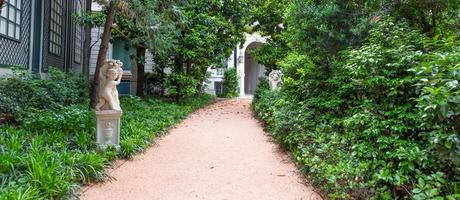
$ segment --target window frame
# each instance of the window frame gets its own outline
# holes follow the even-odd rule
[[[53,55],[58,56],[62,56],[63,50],[63,45],[64,39],[63,35],[64,17],[64,1],[62,0],[51,0],[50,3],[50,10],[49,29],[48,48],[48,52]],[[56,6],[60,6],[59,8],[55,9],[54,4],[56,4]],[[55,16],[56,18],[52,17]],[[56,9],[61,9],[59,10]]]
[[[7,14],[0,14],[0,20],[5,20],[5,34],[1,33],[0,32],[0,37],[9,39],[10,40],[17,42],[21,42],[22,36],[21,31],[22,33],[23,15],[23,1],[21,0],[15,0],[16,4],[17,5],[13,5],[9,2],[12,0],[7,0],[9,1],[4,1],[3,7],[1,9],[7,12],[5,13]],[[13,22],[9,17],[10,13],[10,9],[12,9],[15,11],[14,20]],[[13,23],[13,35],[15,36],[10,36],[9,33],[9,24]],[[17,28],[19,28],[19,32],[18,37],[16,37],[17,33],[16,32]],[[17,19],[18,15],[19,13],[19,20]],[[20,4],[20,7],[16,6]],[[5,17],[1,15],[5,15],[7,17]]]
[[[74,57],[73,59],[75,64],[81,64],[82,60],[83,50],[83,34],[82,36],[83,30],[83,26],[82,26],[77,23],[75,25],[75,46],[73,55]],[[82,2],[79,0],[77,0],[76,3],[76,13],[82,13],[83,11]]]

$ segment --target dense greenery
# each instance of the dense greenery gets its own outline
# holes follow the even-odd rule
[[[0,121],[14,121],[30,110],[41,109],[55,109],[77,103],[85,100],[88,98],[86,80],[81,76],[74,74],[67,74],[54,68],[50,68],[48,73],[44,79],[42,79],[36,75],[29,74],[22,70],[14,68],[13,70],[14,76],[0,80]]]
[[[293,153],[294,158],[324,195],[332,199],[460,199],[460,164],[459,160],[460,150],[460,95],[458,83],[460,79],[460,52],[458,36],[458,1],[429,1],[406,1],[362,3],[358,1],[311,1],[291,0],[282,16],[283,30],[272,33],[277,37],[281,37],[281,42],[276,44],[287,44],[285,54],[276,54],[276,60],[266,60],[273,52],[258,51],[257,59],[273,63],[283,71],[283,84],[280,90],[272,91],[263,83],[255,95],[253,107],[258,117],[267,124],[267,128],[277,140]],[[258,8],[273,7],[270,0]],[[269,22],[259,27],[274,27]]]
[[[184,73],[171,73],[173,74],[169,74],[163,83],[163,87],[164,87],[166,91],[166,95],[172,98],[177,102],[178,102],[182,99],[183,99],[194,96],[197,92],[198,81],[189,76],[188,76]]]
[[[163,84],[167,76],[167,75],[162,72],[152,71],[154,72],[149,72],[145,73],[144,78],[144,90],[147,95],[160,96],[164,94],[164,91]]]
[[[113,148],[102,152],[97,151],[95,132],[95,114],[87,108],[87,90],[80,88],[86,81],[74,81],[79,80],[78,76],[64,74],[63,72],[51,70],[47,79],[36,79],[25,73],[5,80],[0,81],[2,86],[0,94],[9,94],[8,101],[20,109],[6,112],[1,115],[13,113],[12,120],[5,124],[0,124],[0,199],[59,199],[76,197],[78,186],[94,181],[101,181],[107,179],[106,167],[116,158],[129,158],[149,147],[156,137],[163,134],[170,127],[178,122],[191,112],[209,102],[212,98],[206,95],[183,100],[181,105],[148,98],[143,100],[137,97],[121,97],[121,103],[124,110],[121,121],[121,150],[118,154]],[[14,85],[14,92],[9,92]]]
[[[159,79],[165,78],[165,68],[170,68],[174,73],[185,74],[198,82],[195,92],[200,92],[202,85],[205,81],[208,66],[222,67],[222,62],[228,59],[235,47],[244,40],[246,27],[248,23],[251,5],[251,1],[245,0],[211,0],[196,0],[192,1],[174,0],[112,0],[110,1],[97,1],[103,5],[103,12],[86,14],[78,18],[82,23],[101,26],[108,21],[103,19],[110,13],[114,15],[113,23],[117,26],[111,26],[111,39],[123,38],[129,40],[131,44],[138,51],[133,51],[131,57],[137,64],[138,84],[137,95],[143,96],[145,54],[147,49],[152,54],[155,61],[154,70]],[[114,12],[109,12],[111,3],[116,4]]]
[[[338,0],[323,1],[305,0],[167,0],[118,0],[102,1],[103,11],[76,16],[83,23],[98,27],[106,23],[99,66],[105,56],[109,39],[121,38],[129,40],[134,48],[131,57],[137,64],[138,82],[137,94],[141,97],[146,90],[148,94],[163,95],[182,104],[176,104],[151,98],[123,97],[121,101],[123,109],[120,153],[111,148],[99,153],[95,143],[95,115],[87,109],[87,81],[81,77],[51,69],[46,76],[41,78],[19,71],[12,77],[0,80],[0,199],[58,199],[75,197],[78,185],[108,178],[105,169],[115,158],[128,158],[148,147],[158,136],[189,113],[211,100],[210,96],[200,95],[208,67],[220,67],[238,43],[244,40],[244,31],[257,32],[267,37],[267,43],[253,53],[260,64],[265,64],[268,73],[273,69],[281,69],[284,75],[280,90],[270,91],[267,81],[262,81],[254,97],[253,109],[276,140],[292,152],[294,159],[325,196],[334,199],[460,199],[460,0],[348,1]],[[232,97],[238,94],[237,69],[225,70],[224,81],[225,97]],[[145,52],[150,49],[155,61],[153,72],[144,76]]]
[[[238,79],[237,70],[234,68],[229,68],[224,71],[223,84],[224,92],[223,96],[229,98],[240,96],[239,95]]]
[[[244,41],[244,29],[247,23],[248,9],[250,9],[250,1],[246,0],[227,0],[223,1],[217,0],[196,0],[190,1],[180,8],[184,11],[186,25],[180,28],[179,47],[173,56],[175,64],[175,70],[181,71],[184,70],[185,72],[201,82],[205,80],[206,76],[206,72],[209,66],[221,67],[223,61],[227,60],[238,43]]]

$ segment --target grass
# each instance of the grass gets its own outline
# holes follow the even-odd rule
[[[20,119],[20,126],[0,126],[0,200],[25,199],[67,199],[78,198],[77,190],[80,185],[92,182],[103,181],[107,179],[106,167],[116,158],[130,158],[148,148],[158,136],[165,134],[168,129],[179,122],[190,113],[210,102],[212,97],[205,95],[192,99],[179,104],[147,98],[143,100],[135,97],[123,97],[121,100],[123,111],[121,129],[121,151],[117,153],[114,149],[109,148],[103,152],[98,152],[95,140],[95,117],[93,112],[87,110],[87,105],[76,105],[54,110],[33,110],[26,116]]]

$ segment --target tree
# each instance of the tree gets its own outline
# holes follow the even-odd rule
[[[87,78],[89,75],[89,71],[91,52],[91,38],[92,40],[91,34],[92,26],[89,24],[84,24],[84,31],[85,37],[84,35],[83,54],[83,73]],[[85,0],[85,9],[86,13],[91,13],[92,11],[92,0]]]
[[[308,54],[314,62],[326,67],[331,65],[334,57],[342,50],[348,47],[357,46],[361,44],[365,38],[369,23],[367,12],[360,5],[350,1],[332,0],[334,1],[313,1],[293,0],[286,13],[286,20],[289,25],[287,32],[290,47],[298,51]]]
[[[251,5],[250,1],[246,0],[237,0],[239,1],[227,0],[223,1],[217,0],[207,1],[209,0],[196,0],[194,1],[188,1],[188,3],[181,7],[185,14],[186,22],[185,26],[180,26],[179,46],[174,57],[175,65],[175,71],[183,71],[201,82],[205,81],[207,68],[210,66],[221,67],[224,60],[228,59],[236,45],[245,39],[244,31],[248,22],[249,12]],[[199,89],[203,86],[198,85]]]
[[[136,49],[136,53],[131,57],[137,65],[137,81],[136,96],[144,96],[144,88],[145,58],[146,50],[159,53],[172,51],[175,47],[177,32],[174,19],[180,19],[181,12],[175,9],[178,4],[181,4],[181,0],[147,0],[137,1],[127,0],[130,12],[135,13],[134,19],[130,16],[123,15],[122,13],[116,15],[116,19],[117,25],[114,29],[113,33],[115,37],[119,37],[128,39],[133,47]]]
[[[263,44],[260,48],[256,49],[253,53],[257,61],[265,66],[268,74],[274,69],[279,69],[278,61],[286,56],[289,49],[286,42],[281,34],[287,29],[287,24],[285,23],[284,16],[290,2],[289,0],[256,0],[254,3],[254,8],[251,13],[250,22],[252,24],[251,31],[256,32],[267,38],[267,42]]]
[[[398,19],[406,19],[412,26],[416,27],[426,34],[432,37],[440,33],[445,34],[445,32],[454,29],[458,29],[460,17],[459,16],[460,0],[415,0],[393,1],[379,0],[366,6],[371,10],[372,10],[392,16]]]
[[[111,35],[111,31],[115,16],[116,6],[116,4],[120,2],[117,0],[111,0],[108,5],[107,9],[106,10],[107,13],[104,26],[104,30],[101,38],[101,43],[97,59],[95,72],[93,81],[91,85],[90,102],[90,108],[94,109],[98,101],[98,97],[100,78],[99,76],[100,70],[106,59],[106,56]]]

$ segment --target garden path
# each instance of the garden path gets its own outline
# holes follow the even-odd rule
[[[192,114],[142,155],[138,156],[133,160],[124,163],[115,168],[111,173],[115,180],[106,183],[93,185],[85,188],[81,196],[82,200],[124,199],[187,200],[191,199],[230,200],[301,200],[321,199],[310,187],[306,185],[287,155],[282,152],[277,145],[271,142],[270,137],[265,134],[261,125],[253,116],[250,110],[250,100],[223,100],[208,106]]]

